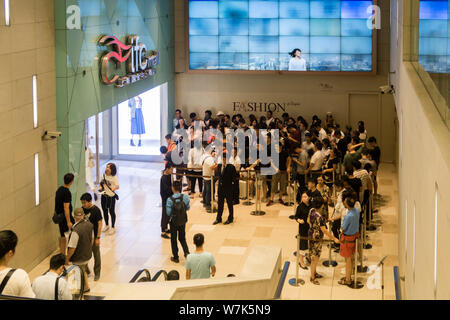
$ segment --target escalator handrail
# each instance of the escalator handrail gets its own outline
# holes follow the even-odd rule
[[[129,282],[129,283],[133,283],[137,282],[137,281],[142,274],[143,273],[147,274],[146,275],[146,278],[150,280],[149,281],[151,280],[151,276],[150,271],[144,268],[139,270],[138,271]]]
[[[159,270],[151,280],[153,282],[157,280],[160,276],[162,273],[164,276],[164,280],[167,281],[168,274],[167,273],[165,270]]]
[[[277,300],[280,299],[281,295],[284,285],[287,275],[288,270],[290,265],[290,261],[286,261],[283,268],[282,272],[273,300]]]

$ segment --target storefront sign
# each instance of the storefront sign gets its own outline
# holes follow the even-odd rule
[[[104,54],[101,60],[101,77],[104,84],[113,85],[120,88],[147,78],[157,73],[154,67],[159,63],[159,53],[156,51],[150,51],[150,55],[147,55],[147,49],[145,44],[139,43],[139,37],[135,35],[133,36],[129,36],[127,40],[127,45],[123,43],[114,36],[105,35],[100,38],[99,43],[104,46],[110,47],[110,51]],[[122,64],[126,62],[126,75],[121,76],[117,74],[111,77],[108,74],[108,66],[110,61],[114,62],[116,70],[120,69]]]
[[[265,112],[269,111],[274,112],[286,112],[289,107],[300,107],[301,103],[291,102],[287,103],[271,102],[233,102],[233,112]]]

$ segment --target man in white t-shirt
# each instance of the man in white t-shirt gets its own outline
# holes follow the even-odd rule
[[[324,141],[322,140],[328,138],[328,136],[324,128],[323,129],[320,122],[317,122],[316,125],[316,130],[317,130],[319,134],[318,138],[320,141]]]
[[[308,171],[312,173],[313,177],[316,177],[322,174],[322,168],[324,160],[324,155],[322,151],[323,146],[321,142],[320,141],[316,141],[314,149],[315,152],[310,161],[310,165]]]
[[[50,268],[48,272],[34,280],[32,287],[37,299],[50,300],[72,300],[73,298],[70,292],[68,284],[65,279],[60,277],[64,270],[65,261],[66,257],[62,254],[58,254],[51,257],[50,262]],[[58,289],[58,295],[56,298],[56,285]]]
[[[210,152],[206,151],[202,157],[202,165],[203,185],[203,205],[207,211],[211,211],[211,192],[213,192],[211,185],[211,179],[210,177],[214,175],[214,172],[218,165],[215,158],[215,151]]]

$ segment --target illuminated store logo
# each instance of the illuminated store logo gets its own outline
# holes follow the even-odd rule
[[[103,83],[110,85],[114,85],[117,87],[123,87],[136,82],[147,78],[155,74],[156,70],[154,68],[159,62],[159,53],[156,51],[150,51],[150,55],[147,55],[147,49],[145,45],[138,42],[139,38],[137,35],[129,36],[127,40],[128,44],[124,44],[114,36],[105,35],[99,40],[99,44],[110,47],[112,49],[101,58],[101,76]],[[121,68],[122,63],[126,63],[127,74],[123,76],[116,74],[112,76],[108,75],[108,66],[110,61],[114,62],[116,70]]]

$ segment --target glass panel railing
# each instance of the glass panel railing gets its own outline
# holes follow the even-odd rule
[[[413,56],[418,58],[413,63],[424,85],[447,126],[450,128],[450,111],[449,107],[450,95],[450,81],[449,77],[450,69],[450,0],[420,0],[412,4],[412,25],[416,27],[413,30],[413,42],[418,41],[418,46],[413,46],[413,51],[418,51]]]

